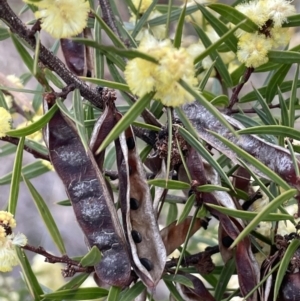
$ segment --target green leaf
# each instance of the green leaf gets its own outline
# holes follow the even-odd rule
[[[133,126],[134,126],[146,129],[153,131],[158,132],[162,129],[158,128],[160,127],[154,126],[150,124],[134,121],[133,124],[132,122]]]
[[[19,192],[19,186],[21,175],[22,163],[23,155],[23,151],[25,138],[21,138],[18,145],[15,158],[12,174],[10,191],[8,205],[8,211],[14,215],[15,215],[18,200]]]
[[[232,217],[239,218],[247,220],[252,220],[256,217],[258,213],[254,212],[245,211],[234,209],[232,209],[221,206],[210,204],[206,204],[207,206],[212,208],[220,212]],[[294,218],[293,216],[286,214],[273,213],[269,213],[269,214],[263,217],[262,221],[275,221],[288,220],[292,221]]]
[[[190,145],[197,150],[197,151],[218,173],[222,179],[223,179],[230,189],[234,191],[234,189],[231,182],[227,176],[223,169],[200,142],[186,130],[184,128],[180,127],[179,128],[179,132],[187,142]]]
[[[227,37],[224,41],[229,48],[229,49],[235,53],[237,50],[237,42],[238,42],[237,38],[233,35],[230,35],[234,32],[232,30],[228,30],[230,29],[204,6],[199,4],[197,4],[197,6],[209,23],[220,37],[226,35]],[[234,31],[238,28],[242,26],[246,21],[242,20],[238,26],[236,26]]]
[[[102,255],[99,249],[95,246],[93,246],[85,256],[81,259],[80,263],[83,267],[92,266],[93,266],[100,262]]]
[[[206,185],[202,185],[197,187],[197,191],[204,192],[223,191],[230,192],[230,189],[226,187],[218,186],[219,185],[204,184]]]
[[[144,285],[141,281],[139,281],[132,286],[132,287],[125,291],[121,292],[120,296],[120,300],[125,301],[134,301],[136,297],[137,297],[146,289]]]
[[[8,136],[15,137],[22,137],[30,135],[40,130],[45,126],[47,125],[47,124],[54,115],[58,108],[57,105],[54,105],[49,111],[38,120],[27,126],[23,128],[12,130],[11,130],[6,133]]]
[[[66,250],[64,244],[64,242],[62,238],[55,222],[47,205],[41,196],[35,188],[27,178],[23,176],[23,180],[31,194],[32,198],[33,199],[41,217],[45,224],[54,242],[61,254],[66,254]]]
[[[84,124],[84,115],[83,106],[79,89],[75,89],[73,93],[73,105],[74,117],[76,120],[76,125],[77,131],[80,137],[81,142],[86,150],[89,148],[87,139],[87,135],[86,130]]]
[[[217,138],[236,153],[239,156],[244,159],[250,164],[252,165],[259,170],[278,185],[287,190],[291,187],[278,175],[268,167],[248,153],[239,147],[222,136],[214,132],[210,131],[209,131],[211,134]]]
[[[189,215],[195,203],[195,194],[192,194],[188,199],[180,216],[177,221],[176,225],[177,225],[184,221]]]
[[[95,77],[99,79],[105,78],[104,77],[104,57],[100,51],[96,49],[95,50],[94,54],[95,62]],[[94,25],[94,38],[97,43],[102,43],[102,35],[101,26],[99,22],[95,22]],[[100,15],[101,13],[101,8],[99,5],[96,12],[96,15]]]
[[[46,68],[44,70],[45,75],[47,80],[52,82],[54,85],[60,89],[62,89],[66,86],[65,85],[55,73],[50,70]]]
[[[190,279],[183,275],[178,275],[180,274],[174,275],[164,274],[162,278],[164,280],[171,282],[176,282],[181,284],[185,286],[193,289],[194,288],[194,284],[193,283]]]
[[[163,179],[154,179],[152,180],[148,180],[148,184],[160,187],[167,189],[173,189],[177,190],[188,189],[190,188],[190,184],[184,182],[173,180],[167,180],[167,181]]]
[[[156,92],[150,92],[138,100],[136,101],[122,118],[110,132],[107,136],[102,143],[100,147],[97,151],[96,154],[98,154],[102,151],[113,141],[124,131],[128,128],[135,119],[140,115],[143,110],[147,107],[155,93]]]
[[[215,67],[219,73],[222,80],[226,85],[227,87],[231,87],[232,83],[231,78],[228,72],[228,69],[217,52],[218,51],[210,49],[210,52],[208,53],[213,61],[215,61]],[[205,48],[207,48],[213,45],[212,43],[203,29],[196,24],[193,24],[194,27]],[[201,54],[201,55],[195,58],[194,63],[198,62],[199,57],[204,54]]]
[[[289,118],[288,110],[286,104],[286,103],[282,94],[279,87],[278,88],[278,96],[280,104],[281,118],[281,122],[283,126],[289,126],[290,123]],[[282,144],[281,146],[283,146]]]
[[[279,300],[277,298],[283,279],[288,269],[289,264],[297,249],[299,248],[300,244],[300,240],[298,239],[294,239],[289,245],[280,261],[280,266],[279,266],[275,282],[274,289],[274,294],[273,301]]]
[[[130,92],[128,85],[116,82],[114,82],[102,79],[85,77],[80,77],[80,79],[84,81],[93,83],[97,85],[106,87],[119,90],[126,92]]]
[[[246,20],[246,21],[241,27],[242,30],[252,33],[258,30],[258,26],[249,18],[245,15],[238,11],[234,8],[228,5],[227,5],[219,3],[215,4],[211,4],[207,6],[218,13],[229,22],[236,24],[240,23],[242,21]]]
[[[169,210],[167,214],[166,225],[168,225],[175,221],[177,219],[178,213],[178,209],[176,204],[172,203],[170,203],[169,206]]]
[[[19,54],[22,60],[33,75],[34,73],[34,61],[33,59],[25,48],[21,43],[19,40],[19,39],[15,34],[11,33],[11,38],[13,42],[15,47]]]
[[[78,289],[69,289],[58,291],[51,293],[42,295],[43,299],[43,301],[53,301],[53,299],[59,300],[70,299],[75,301],[76,300],[98,299],[102,297],[106,297],[108,294],[108,290],[101,288],[80,288]]]
[[[176,301],[185,301],[178,292],[177,288],[175,287],[171,281],[164,280],[164,282],[166,285],[170,293]]]
[[[268,57],[270,62],[282,64],[288,64],[299,63],[300,61],[300,54],[299,52],[291,51],[283,50],[285,51],[275,50],[270,50],[268,53]]]
[[[39,284],[35,275],[31,268],[31,265],[27,258],[27,257],[24,251],[18,247],[15,248],[15,249],[20,263],[24,280],[30,293],[33,298],[33,300],[38,301],[42,299],[41,296],[43,293],[43,291]]]
[[[282,25],[282,27],[296,27],[300,26],[300,14],[294,14],[296,15],[289,16],[287,17],[285,22]]]
[[[229,100],[228,96],[224,95],[218,95],[220,96],[216,96],[211,102],[212,105],[217,106],[227,106],[229,104]]]
[[[285,77],[290,69],[291,65],[287,64],[288,65],[281,65],[274,73],[268,83],[266,91],[266,101],[268,104],[272,102],[273,98],[275,97],[278,86],[282,83]]]
[[[257,99],[260,104],[262,108],[262,110],[266,116],[266,117],[268,124],[272,125],[276,125],[277,123],[277,122],[272,113],[269,107],[264,99],[257,89],[254,86],[253,89],[255,91],[257,98]]]
[[[298,77],[299,73],[299,65],[298,63],[294,78],[291,91],[291,94],[289,108],[289,115],[290,127],[294,128],[295,118],[295,102],[297,98],[297,83],[300,82]],[[300,62],[299,60],[298,62]],[[300,53],[299,54],[300,56]]]
[[[49,168],[44,164],[42,160],[38,160],[34,162],[29,164],[22,167],[22,169],[21,173],[28,179],[34,178],[45,173],[49,171]],[[0,185],[3,185],[10,184],[12,180],[12,172],[9,173],[5,175],[0,178]],[[18,179],[21,180],[22,180],[22,178]]]
[[[175,35],[173,43],[175,48],[179,48],[181,46],[181,42],[183,33],[184,23],[186,13],[186,9],[187,3],[186,1],[183,7],[177,25],[176,32],[175,30]]]
[[[256,95],[254,91],[251,92],[240,98],[239,103],[244,103],[256,100]],[[293,81],[286,81],[282,83],[279,88],[280,88],[281,92],[286,92],[291,91],[292,85],[293,85]],[[266,95],[267,86],[264,86],[258,89],[258,90],[263,97],[267,96]],[[299,88],[300,86],[300,81],[298,81],[297,84],[297,88]]]
[[[10,31],[6,28],[0,27],[0,41],[4,40],[10,37]]]
[[[284,202],[288,200],[294,196],[297,192],[297,190],[295,189],[289,189],[274,199],[274,200],[264,207],[264,209],[260,212],[257,215],[242,231],[235,240],[230,247],[231,249],[234,247],[242,240],[253,230],[254,230],[259,223],[270,213],[274,211]]]
[[[214,296],[216,300],[217,301],[221,301],[224,294],[227,288],[228,283],[235,271],[235,262],[233,258],[231,258],[231,259],[227,261],[223,267],[219,278],[222,281],[218,281],[217,285],[215,288],[215,292]]]
[[[269,135],[288,137],[293,139],[300,140],[300,132],[297,130],[293,128],[287,126],[277,125],[267,125],[265,126],[259,126],[247,128],[237,131],[238,134],[271,134]]]
[[[69,289],[72,289],[79,288],[84,281],[90,276],[88,273],[82,273],[78,275],[73,277],[69,282],[60,287],[57,291]]]
[[[121,289],[120,287],[112,286],[111,285],[107,299],[107,301],[118,301],[119,299],[119,294],[120,296]]]
[[[15,153],[15,152],[17,148],[15,145],[8,143],[4,144],[1,148],[0,146],[0,157],[4,157],[13,153]]]

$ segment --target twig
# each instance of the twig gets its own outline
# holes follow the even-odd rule
[[[229,114],[232,108],[238,101],[238,96],[241,90],[245,84],[249,79],[254,70],[254,68],[250,67],[251,68],[247,68],[244,74],[242,81],[233,89],[233,93],[231,97],[229,105],[227,109],[228,109],[228,114]]]
[[[49,161],[50,160],[48,155],[41,153],[31,148],[27,145],[26,146],[26,142],[25,141],[24,150],[25,150],[29,153],[33,155],[36,158],[45,160]],[[0,139],[0,140],[8,142],[17,146],[19,143],[19,138],[9,137],[10,136],[5,136],[1,138]]]
[[[237,114],[238,113],[242,113],[240,112],[247,114],[256,113],[256,110],[253,108],[249,108],[251,109],[237,109],[231,110],[227,112],[226,111],[227,115]],[[271,103],[269,106],[269,109],[280,108],[280,104],[272,105]]]
[[[95,106],[101,109],[103,108],[103,102],[100,94],[96,90],[91,88],[84,82],[79,79],[79,78],[66,68],[62,61],[55,56],[48,49],[41,45],[40,47],[39,60],[46,66],[51,70],[56,72],[65,82],[67,85],[74,84],[76,88],[80,90],[81,95],[88,100]],[[36,45],[36,41],[32,33],[23,23],[19,18],[11,9],[6,0],[0,0],[0,18],[3,19],[13,33],[17,34],[23,41],[33,49],[35,49]]]

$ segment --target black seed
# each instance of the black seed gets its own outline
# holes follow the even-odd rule
[[[151,271],[153,269],[153,265],[151,261],[146,258],[140,258],[140,261],[142,264],[147,270],[147,271]]]
[[[96,87],[97,92],[101,94],[104,88],[105,87],[99,86]]]
[[[87,70],[86,78],[87,77],[92,77],[92,74],[90,70]]]
[[[135,243],[139,243],[142,242],[142,236],[138,231],[134,230],[131,231],[132,237]]]
[[[133,137],[130,137],[126,139],[127,146],[129,150],[131,150],[135,148],[135,142]]]
[[[134,198],[130,198],[130,209],[133,210],[137,210],[139,207],[139,201]]]
[[[224,247],[229,248],[232,243],[233,243],[233,239],[231,237],[227,236],[226,236],[222,238],[222,243]]]

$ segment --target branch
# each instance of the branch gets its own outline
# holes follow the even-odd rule
[[[74,84],[76,88],[80,90],[81,95],[86,99],[90,101],[93,105],[101,109],[103,108],[103,103],[102,99],[97,90],[91,88],[70,71],[66,67],[61,60],[54,56],[52,52],[51,52],[41,44],[40,47],[39,60],[46,66],[51,70],[56,72],[65,82],[67,85]],[[9,27],[12,32],[16,34],[28,45],[34,50],[36,46],[36,41],[32,33],[23,23],[19,18],[11,9],[6,0],[0,0],[0,17]]]

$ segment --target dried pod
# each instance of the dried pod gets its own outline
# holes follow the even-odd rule
[[[48,124],[46,134],[47,143],[52,164],[63,183],[73,207],[76,218],[83,232],[90,247],[95,245],[101,250],[103,257],[101,261],[95,266],[95,270],[100,281],[108,284],[122,287],[128,285],[131,271],[131,265],[129,255],[127,251],[126,241],[112,200],[109,193],[104,179],[90,150],[85,149],[76,130],[75,125],[58,110]]]
[[[130,128],[126,130],[126,134],[121,134],[118,140],[116,140],[117,163],[119,174],[119,194],[125,232],[128,240],[133,261],[133,266],[137,274],[146,285],[151,288],[155,287],[161,277],[166,261],[166,251],[164,245],[160,236],[152,203],[151,197],[144,170],[135,146],[136,144],[132,130]],[[138,232],[143,240],[137,243],[131,234],[133,230]]]
[[[283,301],[299,301],[300,299],[300,272],[296,272],[298,273],[290,274],[286,274],[283,280],[280,290],[280,292],[278,300]]]

